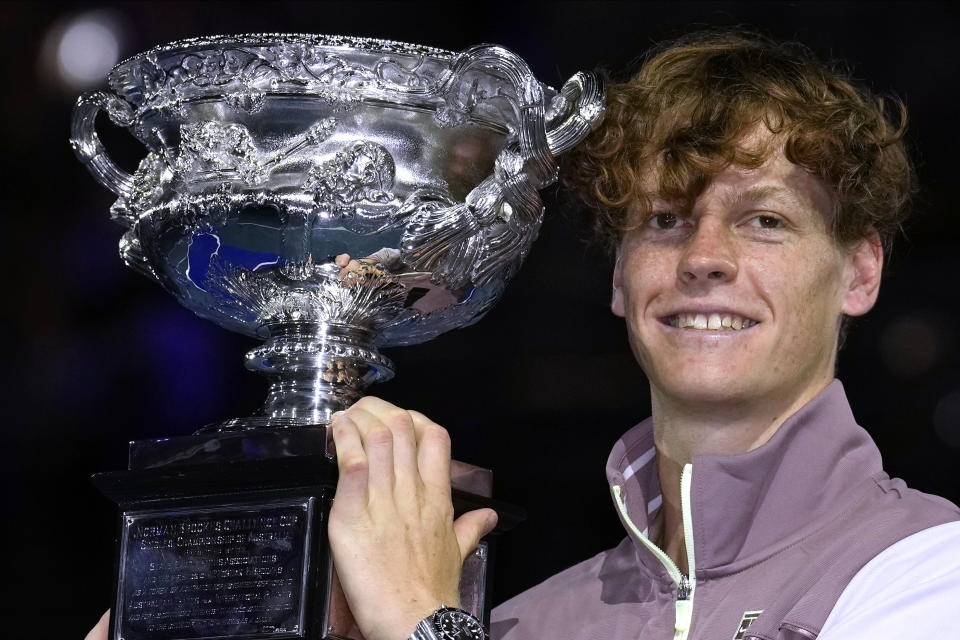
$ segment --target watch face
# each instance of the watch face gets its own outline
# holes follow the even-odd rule
[[[484,640],[485,636],[483,628],[473,616],[459,609],[447,609],[436,614],[434,618],[434,624],[442,640]]]

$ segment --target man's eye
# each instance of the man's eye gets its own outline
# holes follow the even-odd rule
[[[783,225],[781,220],[773,216],[759,215],[754,220],[756,225],[764,229],[774,229],[781,228]]]
[[[671,229],[676,227],[679,222],[677,215],[671,212],[661,212],[653,215],[650,220],[651,225],[655,228],[660,229]]]

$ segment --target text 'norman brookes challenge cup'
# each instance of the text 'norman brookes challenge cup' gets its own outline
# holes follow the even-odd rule
[[[392,377],[392,364],[377,348],[417,343],[477,321],[499,298],[535,239],[544,213],[538,190],[556,181],[556,156],[573,147],[597,125],[603,113],[602,89],[595,75],[579,72],[557,92],[539,83],[519,57],[502,47],[482,45],[458,53],[389,41],[333,36],[268,34],[201,38],[162,45],[119,64],[107,77],[112,91],[83,94],[74,111],[71,145],[97,180],[117,194],[111,217],[128,229],[119,245],[124,262],[157,282],[197,315],[265,342],[247,354],[246,366],[270,378],[268,398],[259,414],[207,426],[193,435],[131,442],[128,469],[94,476],[98,488],[120,505],[111,640],[158,640],[216,638],[359,638],[329,557],[325,524],[336,483],[336,467],[327,452],[326,429],[331,413],[354,403],[369,384]],[[517,509],[489,499],[489,471],[454,463],[454,510],[489,506],[499,511],[501,531],[518,521]],[[100,143],[93,124],[100,109],[149,149],[133,176],[116,167]],[[489,607],[486,540],[465,563],[460,593],[462,606],[481,618]]]

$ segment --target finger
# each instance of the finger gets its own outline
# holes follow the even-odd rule
[[[445,429],[417,411],[408,411],[412,415],[417,442],[417,463],[421,479],[425,486],[429,487],[434,491],[449,496],[450,492],[450,441],[449,435]]]
[[[409,412],[400,408],[386,416],[386,422],[393,435],[394,441],[394,472],[398,494],[408,498],[415,499],[419,491],[421,482],[417,457],[417,441],[415,433],[413,418]]]
[[[109,627],[110,613],[109,608],[101,617],[97,623],[85,637],[85,640],[107,640]]]
[[[454,528],[461,554],[461,562],[465,561],[468,556],[473,552],[482,537],[488,534],[496,525],[498,517],[494,510],[487,508],[468,512],[462,515],[454,521]]]
[[[357,409],[369,412],[388,427],[393,435],[394,474],[395,486],[399,495],[413,498],[419,489],[420,479],[417,457],[417,440],[412,413],[374,396],[367,396],[354,405]]]
[[[336,498],[341,498],[341,504],[345,501],[356,504],[366,504],[369,467],[367,457],[358,428],[348,415],[342,414],[332,422],[332,432],[337,455],[337,460],[339,476],[336,492]]]
[[[355,423],[359,432],[368,461],[368,496],[392,496],[395,484],[393,434],[387,425],[377,416],[354,404],[345,414]]]
[[[351,409],[361,409],[371,414],[384,421],[394,412],[403,410],[391,403],[378,397],[370,395],[371,396],[365,396],[356,402]]]
[[[350,262],[350,255],[345,253],[336,256],[334,259],[335,264],[340,267],[343,268],[347,267]]]

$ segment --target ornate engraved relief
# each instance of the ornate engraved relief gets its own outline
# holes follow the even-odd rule
[[[174,180],[179,194],[170,213],[183,217],[181,223],[197,224],[227,212],[232,207],[253,203],[302,208],[303,202],[312,201],[313,207],[304,213],[330,219],[342,219],[344,224],[360,233],[381,229],[400,213],[406,217],[419,205],[423,192],[416,192],[402,204],[393,191],[397,165],[388,150],[377,142],[360,140],[352,142],[334,153],[332,158],[322,161],[315,147],[331,136],[336,126],[336,119],[326,118],[314,124],[303,134],[277,152],[265,152],[259,149],[248,130],[243,125],[208,122],[182,125],[179,152],[171,167],[160,155],[150,152],[134,174],[132,195],[120,197],[111,208],[114,218],[131,226],[143,215],[164,202],[168,189]],[[264,184],[278,167],[295,160],[308,163],[300,193],[287,191],[282,195],[269,190],[243,191]],[[203,189],[203,183],[220,183],[214,190]]]
[[[226,124],[214,121],[182,125],[181,130],[181,141],[179,151],[174,167],[179,178],[185,182],[238,180],[249,186],[261,184],[280,163],[310,146],[315,146],[330,136],[336,126],[336,119],[328,118],[313,124],[307,131],[285,147],[275,152],[268,152],[259,150],[247,128],[239,124]]]
[[[381,272],[364,275],[351,274],[348,278],[342,277],[340,268],[330,263],[318,265],[309,262],[289,263],[282,266],[258,270],[239,269],[226,267],[218,261],[212,263],[205,280],[212,294],[234,309],[238,320],[250,322],[251,316],[259,326],[285,322],[327,323],[363,327],[373,327],[406,313],[403,304],[407,294],[403,287]]]
[[[181,126],[181,141],[179,154],[173,166],[180,177],[192,181],[221,180],[231,178],[236,178],[251,186],[262,182],[266,175],[266,170],[261,159],[262,155],[257,148],[248,130],[243,125],[214,122],[195,123]]]
[[[122,63],[110,77],[111,86],[120,93],[124,93],[143,110],[178,106],[195,95],[209,94],[213,89],[235,108],[255,114],[262,106],[264,96],[271,91],[292,91],[343,102],[360,101],[365,91],[422,92],[433,87],[452,54],[441,50],[381,40],[315,36],[281,36],[267,34],[232,37],[226,36],[182,41],[154,49]],[[352,51],[341,50],[346,46],[355,47]]]
[[[166,189],[173,177],[173,172],[164,160],[158,155],[151,152],[141,161],[137,170],[133,175],[133,187],[130,195],[121,195],[110,208],[112,219],[126,226],[133,226],[142,213],[151,209],[163,201]]]
[[[320,215],[327,217],[355,216],[378,219],[395,212],[400,204],[391,189],[394,183],[396,170],[395,162],[386,148],[376,142],[366,141],[356,141],[337,153],[334,158],[310,169],[303,184],[305,191],[312,195]]]

